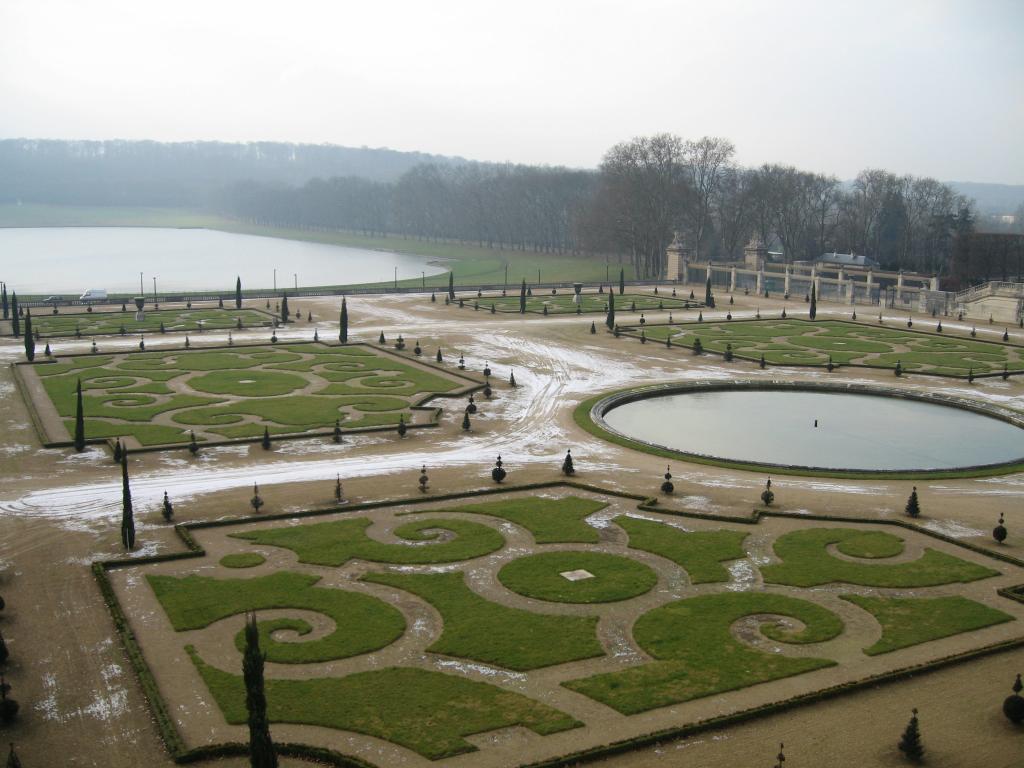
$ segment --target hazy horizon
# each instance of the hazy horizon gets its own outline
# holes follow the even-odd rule
[[[122,0],[75,3],[68,0],[8,0],[0,9],[0,138],[189,141],[268,141],[379,147],[502,162],[593,168],[611,145],[635,136],[668,131],[690,138],[716,134],[734,141],[740,164],[784,163],[849,179],[868,166],[953,181],[1023,184],[1024,171],[1024,49],[1015,38],[1024,25],[1024,3],[1005,0],[882,3],[732,2],[724,4],[569,2],[549,7],[531,0],[511,7],[479,2],[383,2],[360,8],[302,1],[282,7],[267,3],[185,3],[155,7]]]

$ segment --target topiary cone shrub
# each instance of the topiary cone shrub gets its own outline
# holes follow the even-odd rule
[[[265,427],[264,433],[261,441],[261,445],[264,450],[270,450],[271,446],[271,440],[268,427]]]
[[[461,426],[463,431],[470,431],[471,425],[469,413],[467,409],[464,413],[463,421]]]
[[[471,414],[475,414],[477,412],[477,408],[473,394],[469,395],[468,403],[466,407],[466,411]]]
[[[912,518],[916,518],[920,516],[920,509],[916,486],[914,486],[905,507],[905,513]]]
[[[333,429],[332,438],[334,443],[338,444],[342,442],[342,434],[340,426],[340,419],[336,419]]]
[[[922,761],[924,754],[924,748],[922,746],[916,707],[912,711],[912,716],[898,744],[898,748],[908,760],[917,763]]]
[[[775,496],[773,491],[771,490],[772,482],[769,477],[766,483],[765,490],[761,493],[760,497],[765,506],[769,506],[773,503]]]
[[[400,414],[400,419],[397,428],[398,435],[401,437],[405,436],[407,432],[407,426],[404,420],[404,415]]]
[[[264,500],[260,497],[258,485],[254,483],[253,490],[253,495],[250,501],[250,505],[257,514],[265,503]]]
[[[571,454],[571,448],[567,453],[563,462],[561,470],[564,475],[571,476],[575,474],[575,470],[573,460]]]
[[[418,484],[420,492],[427,492],[429,484],[429,480],[425,466],[424,464],[421,469],[420,475],[418,479]]]
[[[703,346],[701,341],[699,337],[695,339],[693,347],[693,355],[699,355],[703,354]]]
[[[1024,686],[1021,679],[1021,674],[1017,674],[1016,679],[1012,687],[1013,694],[1005,699],[1003,703],[1003,713],[1010,721],[1017,725],[1024,723],[1024,698],[1020,694]]]

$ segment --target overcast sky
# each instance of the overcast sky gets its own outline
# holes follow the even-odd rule
[[[690,139],[712,134],[732,139],[742,164],[782,162],[851,178],[865,166],[955,180],[1024,183],[1024,0],[864,0],[644,2],[640,0],[502,0],[223,1],[219,0],[0,0],[0,137],[83,138],[269,140],[391,147],[489,160],[594,167],[612,144],[635,136],[667,131]]]

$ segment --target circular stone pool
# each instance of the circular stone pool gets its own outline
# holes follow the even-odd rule
[[[709,459],[761,466],[858,472],[904,472],[972,469],[1020,462],[1024,457],[1024,432],[1009,412],[956,398],[859,387],[845,387],[745,384],[723,385],[685,385],[626,393],[601,400],[590,412],[598,426],[639,446],[683,454],[683,458]]]

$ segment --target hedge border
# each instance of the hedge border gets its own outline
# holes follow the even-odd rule
[[[629,387],[597,395],[581,401],[573,411],[573,421],[589,434],[620,446],[669,459],[742,471],[813,477],[856,479],[914,480],[971,478],[999,476],[1024,471],[1024,457],[1003,463],[947,469],[891,470],[843,470],[725,459],[677,450],[627,437],[608,426],[602,416],[614,406],[659,395],[693,392],[763,390],[832,392],[892,397],[960,408],[1004,421],[1024,429],[1024,418],[1009,409],[939,393],[923,393],[879,385],[865,385],[853,383],[764,380],[720,380],[708,380]]]
[[[640,330],[647,327],[669,327],[698,326],[734,322],[723,318],[722,320],[693,321],[678,323],[653,323],[641,325],[629,325],[619,326],[620,336],[631,338],[640,339]],[[1024,344],[963,337],[959,334],[951,335],[932,331],[916,330],[907,327],[906,332],[923,336],[930,336],[944,339],[951,338],[998,346],[1008,346],[1018,349],[1024,350]],[[902,376],[927,376],[966,381],[969,375],[950,374],[913,370],[902,370]],[[866,328],[885,328],[895,330],[886,324],[874,325],[864,322],[839,318],[823,317],[821,321],[840,323]],[[892,371],[892,368],[853,363],[833,364],[833,369],[848,368],[859,368],[878,371]],[[783,368],[788,367],[821,369],[827,367],[827,363],[820,364],[810,363],[793,363],[765,364],[774,367]],[[736,319],[735,322],[751,323],[766,322],[776,322],[783,319],[781,316],[776,318],[762,317]],[[760,357],[752,357],[734,352],[733,359],[760,364]],[[973,374],[973,379],[986,378],[1002,378],[1003,372]],[[816,320],[788,316],[785,319],[814,325]],[[724,358],[725,353],[704,348],[703,354],[713,354]],[[1007,371],[1007,377],[1024,375],[1024,370]],[[672,345],[692,351],[693,346],[679,342]],[[663,344],[659,340],[650,343]]]
[[[430,422],[421,424],[407,424],[407,429],[421,429],[437,427],[444,407],[426,404],[435,399],[445,398],[449,399],[460,398],[483,389],[487,385],[461,371],[452,371],[435,363],[420,359],[414,356],[410,359],[383,345],[366,342],[331,343],[310,340],[306,341],[282,342],[283,345],[302,344],[317,344],[328,348],[363,347],[383,353],[404,363],[423,366],[432,372],[454,377],[467,383],[455,392],[430,393],[409,406],[412,411],[431,411]],[[104,354],[133,355],[154,352],[200,352],[220,350],[235,351],[248,348],[275,349],[275,344],[268,342],[228,345],[224,344],[196,347],[161,347],[155,350],[130,350]],[[72,441],[51,440],[38,418],[33,400],[23,382],[19,382],[23,397],[32,415],[32,420],[41,444],[44,448],[65,448],[74,446]],[[260,443],[262,436],[205,441],[199,444],[200,449],[214,447]],[[289,433],[273,436],[273,441],[314,439],[334,436],[333,429],[313,432]],[[189,450],[188,442],[131,448],[131,454],[183,450]],[[342,435],[388,432],[396,431],[395,425],[342,429]],[[15,369],[15,380],[19,377],[20,366],[30,367],[58,363],[56,356],[53,360],[17,361],[11,364]],[[86,438],[86,444],[106,445],[112,456],[116,438]],[[82,357],[88,355],[63,355],[67,358]]]
[[[176,763],[183,764],[229,756],[245,756],[249,746],[235,742],[205,745],[188,750],[169,712],[107,574],[117,568],[202,557],[207,554],[194,538],[191,531],[275,520],[290,519],[431,503],[553,488],[566,488],[635,501],[639,510],[688,518],[757,526],[764,517],[892,526],[903,528],[1024,569],[1023,560],[902,521],[828,515],[804,515],[754,508],[748,516],[717,515],[661,508],[657,498],[564,479],[516,485],[492,487],[433,496],[428,495],[271,515],[247,515],[242,517],[177,524],[175,530],[186,550],[147,557],[95,561],[91,567],[129,661],[136,674],[168,752]],[[518,768],[560,768],[596,760],[660,742],[739,724],[764,715],[775,714],[873,686],[887,684],[993,654],[1024,647],[1024,636],[814,691],[745,710],[672,727],[540,761],[522,764]],[[375,764],[331,750],[303,744],[283,743],[275,745],[279,754],[345,768],[380,768]],[[1024,584],[996,590],[999,595],[1024,604]]]
[[[190,333],[204,333],[196,329],[166,330],[162,333],[158,330],[152,331],[133,331],[123,334],[119,332],[109,333],[83,333],[80,337],[72,333],[46,334],[40,334],[40,340],[53,339],[74,339],[100,337],[126,338],[130,336],[143,335],[147,333],[158,336],[167,334]],[[132,308],[122,312],[118,310],[109,310],[97,312],[76,312],[64,314],[59,313],[39,316],[43,318],[52,317],[81,317],[88,318],[109,316],[134,315]],[[243,307],[241,309],[256,312],[267,317],[266,321],[257,325],[243,326],[243,330],[270,328],[280,316],[263,308]],[[194,309],[187,307],[182,307],[178,310],[174,308],[163,310],[150,308],[145,311],[161,311],[199,312],[222,308],[218,307],[201,307]],[[235,326],[211,329],[210,332],[224,332],[238,330]],[[228,312],[233,311],[224,306],[223,311]],[[234,297],[232,292],[231,302],[233,306]]]

